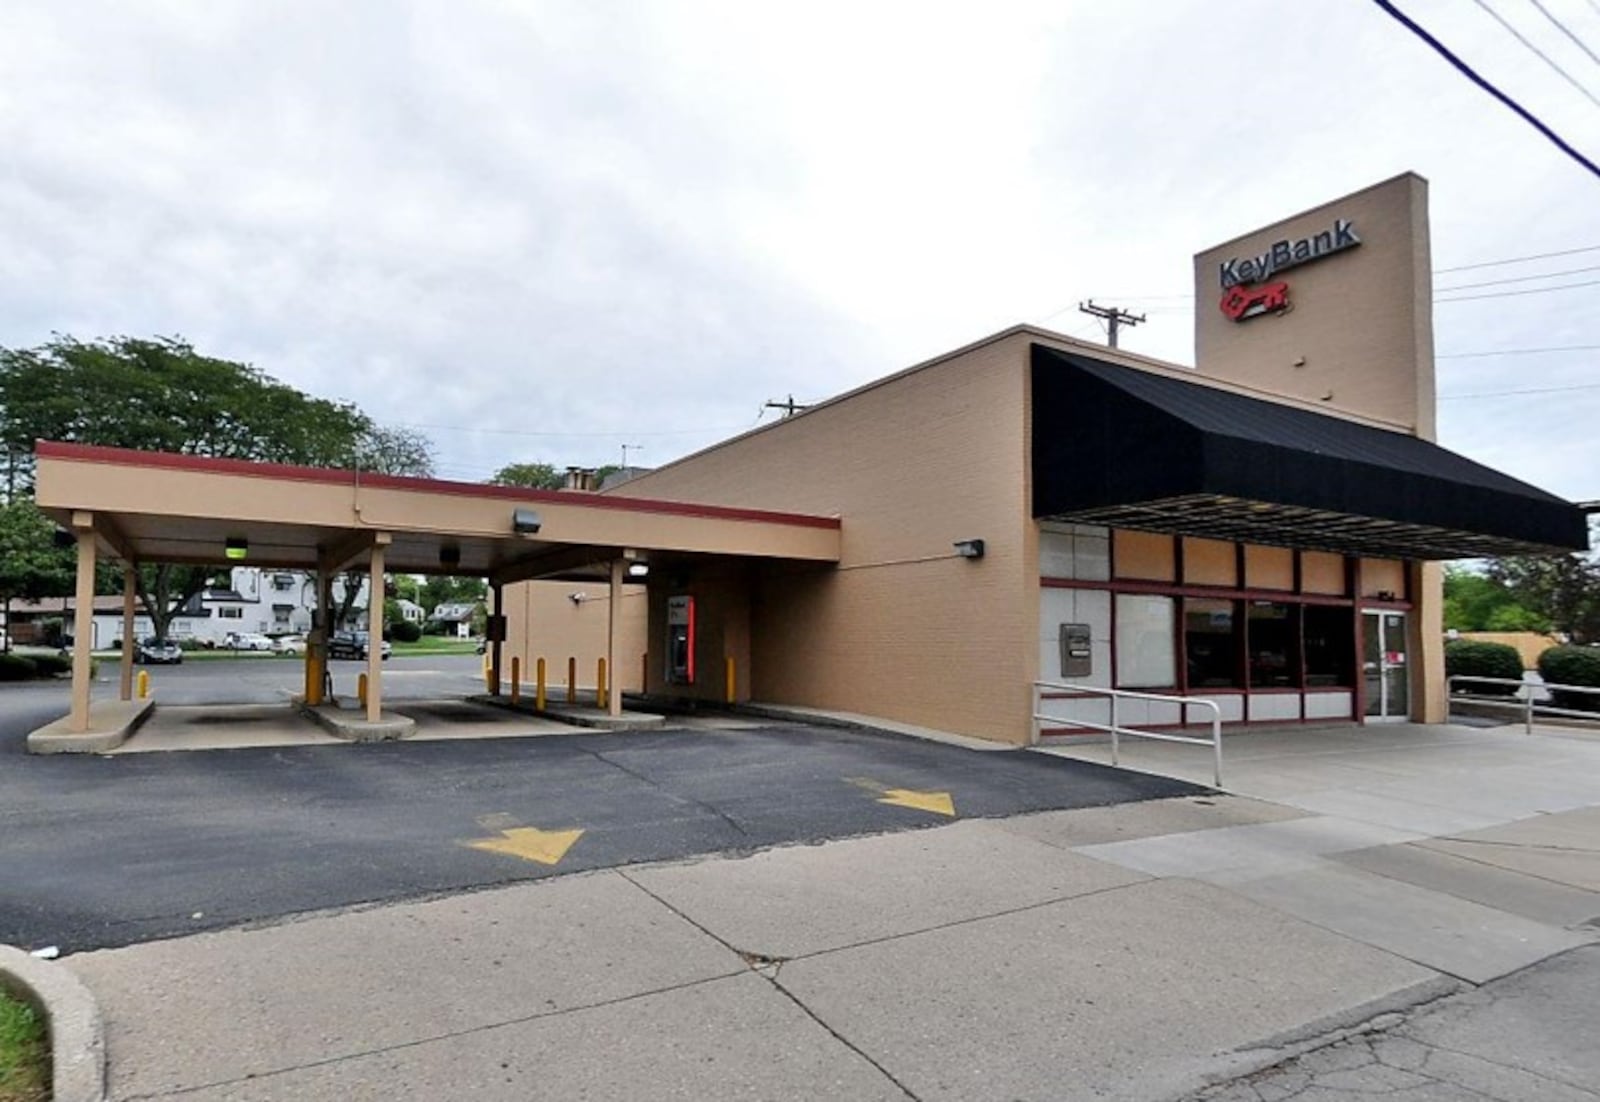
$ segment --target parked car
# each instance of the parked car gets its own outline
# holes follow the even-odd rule
[[[263,634],[244,632],[230,632],[225,636],[222,644],[222,648],[238,651],[272,651],[272,641]]]
[[[367,659],[369,652],[369,636],[367,632],[336,632],[330,637],[328,654],[331,659],[351,658],[356,659]],[[381,659],[386,660],[391,656],[392,646],[387,640],[381,640]]]
[[[271,640],[273,652],[288,655],[300,655],[305,653],[307,645],[306,636],[298,634],[278,637]]]
[[[161,640],[151,636],[138,643],[135,651],[134,660],[141,664],[181,664],[183,660],[183,652],[177,643],[171,640]]]

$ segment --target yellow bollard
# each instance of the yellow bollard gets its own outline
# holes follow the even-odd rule
[[[725,702],[732,705],[736,698],[736,674],[735,659],[729,655],[726,659],[725,672]]]
[[[511,663],[510,698],[513,705],[520,704],[520,678],[521,674],[520,663],[520,656],[512,656]]]
[[[494,671],[491,665],[486,664],[483,671],[486,692],[492,695],[496,694],[497,687],[494,676]]]
[[[536,695],[535,706],[537,711],[544,712],[546,705],[546,660],[541,656],[536,663]]]
[[[137,695],[139,699],[145,699],[149,696],[150,686],[150,676],[148,670],[141,670],[138,675],[137,682]]]
[[[366,706],[368,690],[368,675],[364,672],[358,676],[358,700],[360,707],[364,709]]]
[[[567,677],[567,704],[576,704],[576,677],[577,661],[575,657],[569,657]]]
[[[598,659],[596,690],[596,699],[597,707],[603,709],[608,708],[608,693],[606,659],[602,657]]]

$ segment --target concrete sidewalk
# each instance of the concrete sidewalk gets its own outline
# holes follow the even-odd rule
[[[1293,1057],[1327,1032],[1477,985],[1595,940],[1600,906],[1600,770],[1576,767],[1600,746],[1545,738],[1465,747],[1500,755],[1456,775],[1448,734],[1409,747],[1458,784],[1476,774],[1477,818],[1420,789],[1356,816],[1237,796],[1190,797],[1015,817],[675,864],[627,868],[68,957],[106,1011],[113,1097],[124,1099],[677,1098],[1153,1099],[1179,1097]],[[1327,782],[1372,769],[1339,760],[1330,741]]]

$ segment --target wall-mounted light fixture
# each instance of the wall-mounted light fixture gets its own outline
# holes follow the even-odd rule
[[[1381,590],[1377,594],[1377,598],[1382,601],[1391,602],[1396,599],[1396,595],[1393,591]]]
[[[649,572],[649,567],[647,563],[641,562],[631,562],[627,568],[627,576],[634,578],[639,578],[646,577]]]
[[[442,544],[438,553],[439,564],[444,567],[458,567],[461,560],[461,550],[458,544]]]
[[[568,594],[568,599],[575,605],[579,605],[588,599],[586,593],[580,591]]]
[[[513,511],[512,528],[513,532],[521,534],[532,534],[540,531],[542,521],[540,515],[536,510],[519,508]]]
[[[955,541],[953,545],[957,555],[962,558],[971,559],[983,558],[985,551],[985,541],[981,539],[964,539]]]
[[[246,559],[248,554],[248,540],[241,536],[231,536],[226,538],[225,545],[225,557],[231,561],[238,561]]]

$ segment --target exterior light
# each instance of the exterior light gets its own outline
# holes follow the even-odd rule
[[[461,558],[461,550],[459,546],[454,544],[443,544],[439,550],[438,557],[440,565],[446,567],[454,567],[459,566]]]
[[[639,578],[647,576],[649,572],[649,567],[647,563],[639,562],[634,562],[629,564],[627,571],[628,577]]]
[[[244,537],[227,537],[225,543],[225,556],[228,560],[237,561],[246,559],[248,554],[248,540]]]
[[[955,541],[953,545],[958,556],[967,559],[975,559],[982,558],[985,553],[985,541],[981,539],[964,539]]]
[[[541,527],[541,516],[536,510],[519,508],[513,511],[512,528],[513,532],[521,534],[531,534],[539,532]]]

